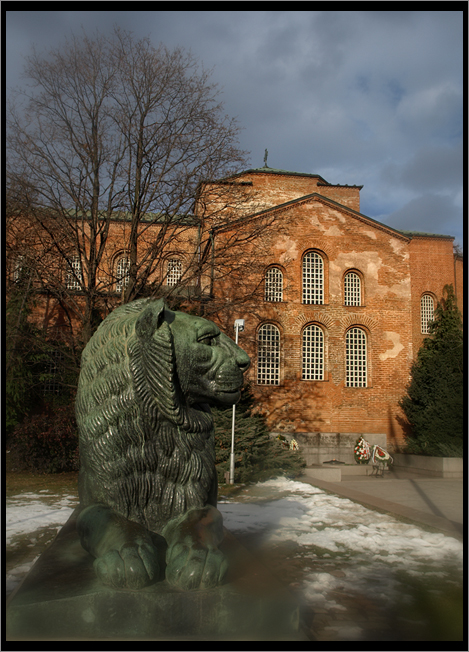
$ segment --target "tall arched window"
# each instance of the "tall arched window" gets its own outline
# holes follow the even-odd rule
[[[280,377],[280,331],[274,324],[265,324],[258,331],[257,379],[257,384],[270,385],[278,385]]]
[[[130,278],[130,259],[125,256],[118,259],[116,267],[116,291],[120,293],[125,288],[128,286]]]
[[[167,266],[167,279],[166,284],[169,286],[173,286],[177,285],[182,275],[182,263],[180,259],[176,258],[168,259]]]
[[[315,325],[310,325],[305,328],[303,332],[302,363],[302,380],[324,380],[324,334],[321,328]]]
[[[80,290],[83,279],[82,273],[82,269],[80,256],[76,255],[71,257],[68,261],[67,265],[67,269],[65,285],[68,290]]]
[[[365,331],[357,327],[353,327],[346,334],[346,387],[367,387],[367,341]]]
[[[345,306],[361,306],[361,281],[360,277],[357,273],[353,272],[348,272],[344,278],[344,302]]]
[[[303,259],[302,277],[303,281],[303,304],[324,304],[324,265],[322,257],[317,252],[308,252]]]
[[[280,302],[283,300],[283,273],[279,268],[271,267],[266,271],[265,278],[265,301]]]
[[[421,298],[421,334],[429,334],[429,322],[433,321],[434,317],[434,304],[433,297],[428,294],[424,294]]]
[[[25,272],[26,257],[20,253],[16,259],[13,274],[13,279],[15,283],[19,283],[23,279]]]

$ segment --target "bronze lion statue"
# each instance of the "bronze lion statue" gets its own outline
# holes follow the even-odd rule
[[[218,510],[213,423],[209,405],[230,406],[239,400],[244,373],[250,365],[249,357],[211,321],[168,309],[163,300],[141,299],[117,308],[102,322],[83,352],[76,404],[81,463],[79,478],[80,511],[77,526],[82,546],[95,557],[94,568],[101,581],[111,587],[138,589],[165,577],[171,585],[187,590],[213,587],[222,583],[228,565],[218,547],[223,538],[222,516]]]

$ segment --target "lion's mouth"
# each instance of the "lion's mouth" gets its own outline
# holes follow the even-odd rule
[[[242,384],[236,384],[236,385],[217,387],[216,393],[218,397],[218,399],[224,401],[222,402],[234,403],[238,401],[241,393]]]
[[[235,394],[240,392],[241,390],[241,386],[234,388],[229,388],[223,389],[225,388],[218,388],[217,391],[218,393],[223,394]]]

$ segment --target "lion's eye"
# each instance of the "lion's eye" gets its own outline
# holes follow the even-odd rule
[[[216,344],[218,336],[208,335],[199,339],[199,342],[209,346],[213,346]]]

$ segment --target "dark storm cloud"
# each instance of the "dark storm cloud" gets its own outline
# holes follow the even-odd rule
[[[412,200],[397,211],[388,216],[387,220],[387,224],[393,228],[405,230],[415,230],[430,233],[448,235],[454,235],[454,230],[457,226],[459,210],[454,206],[451,196],[443,196],[430,193],[420,196]],[[422,225],[422,229],[416,229],[413,225],[414,223]]]
[[[263,166],[264,149],[268,147],[270,167],[320,174],[333,183],[365,185],[361,193],[361,212],[393,226],[402,222],[407,229],[453,234],[462,243],[462,205],[463,27],[462,11],[157,11],[32,11],[28,12],[6,12],[7,60],[7,83],[17,79],[22,63],[20,58],[35,42],[40,49],[55,46],[72,30],[111,32],[114,24],[134,32],[135,37],[151,36],[152,43],[188,49],[213,72],[212,80],[222,87],[226,113],[237,117],[243,129],[240,147],[251,152],[250,166]]]
[[[394,184],[419,192],[431,191],[436,192],[457,192],[460,188],[460,176],[463,165],[463,152],[462,141],[454,147],[423,147],[415,153],[413,157],[400,167],[394,163],[384,167],[382,175],[385,181],[392,180]]]

